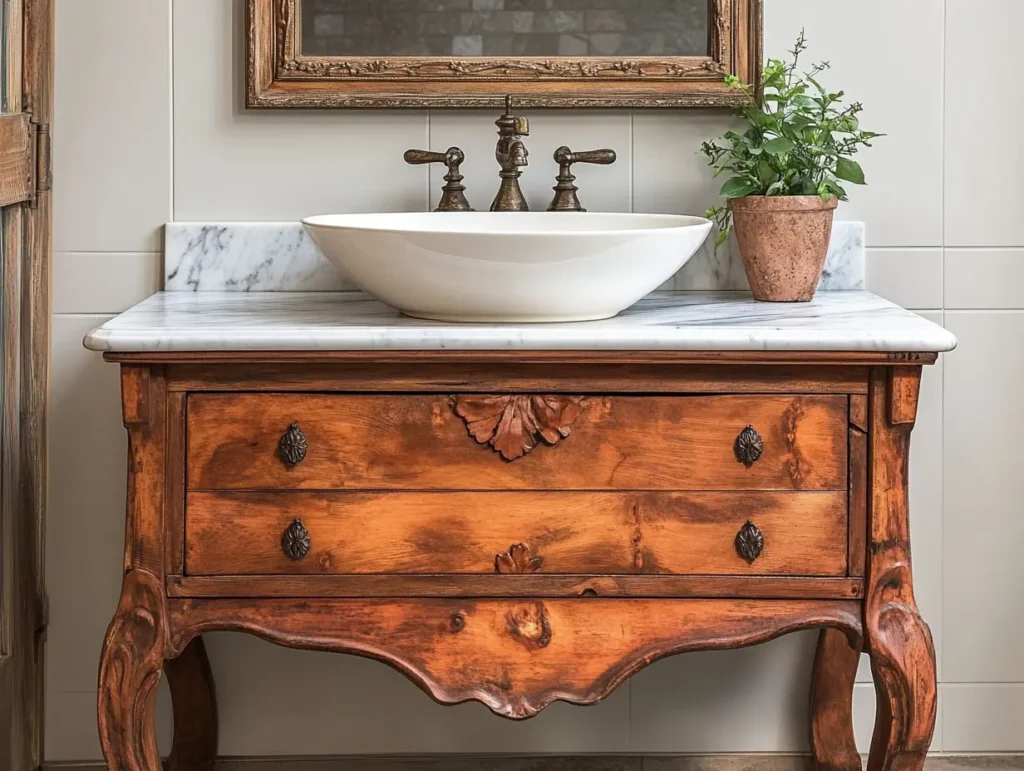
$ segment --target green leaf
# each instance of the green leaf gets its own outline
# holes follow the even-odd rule
[[[791,141],[783,137],[778,137],[768,141],[763,146],[764,151],[773,155],[787,155],[795,148],[795,144]]]
[[[778,175],[772,167],[767,161],[762,160],[757,167],[757,174],[762,186],[766,186],[770,185],[778,179]]]
[[[736,177],[727,181],[723,186],[720,192],[721,196],[728,199],[737,198],[741,198],[757,192],[758,188],[756,184],[751,180],[741,177]]]
[[[865,177],[862,167],[855,161],[845,158],[838,158],[835,174],[838,178],[856,184],[862,185],[866,184]]]

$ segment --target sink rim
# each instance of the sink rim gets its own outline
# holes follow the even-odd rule
[[[302,218],[301,223],[307,228],[321,228],[333,230],[367,232],[389,232],[421,235],[527,237],[560,238],[606,236],[639,236],[693,228],[710,227],[713,223],[705,217],[687,215],[629,212],[387,212],[324,214]],[[634,227],[601,227],[561,230],[550,227],[527,227],[534,220],[540,223],[562,221],[582,222],[603,220],[612,224],[617,220],[634,223]],[[518,228],[502,227],[489,227],[490,222],[511,224],[516,221],[527,226]],[[483,221],[479,228],[456,227],[455,223],[471,221]]]

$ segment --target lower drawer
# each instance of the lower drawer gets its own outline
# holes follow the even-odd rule
[[[190,493],[187,498],[185,573],[189,575],[405,574],[488,574],[492,573],[841,576],[847,573],[847,494],[839,492],[604,493],[529,492],[389,493]]]

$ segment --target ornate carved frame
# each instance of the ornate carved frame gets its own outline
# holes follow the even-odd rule
[[[297,0],[248,0],[247,107],[255,108],[500,108],[507,92],[516,96],[519,107],[584,108],[732,107],[740,103],[740,94],[724,85],[725,75],[735,74],[745,82],[759,84],[762,55],[762,0],[710,0],[710,57],[583,57],[520,58],[456,57],[309,57],[300,55],[301,21]]]

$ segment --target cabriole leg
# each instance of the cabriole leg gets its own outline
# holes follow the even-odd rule
[[[147,571],[131,570],[124,576],[120,602],[106,634],[101,661],[98,689],[98,711],[100,742],[109,771],[160,771],[154,719],[156,691],[163,667],[166,638],[165,615],[161,582]]]

